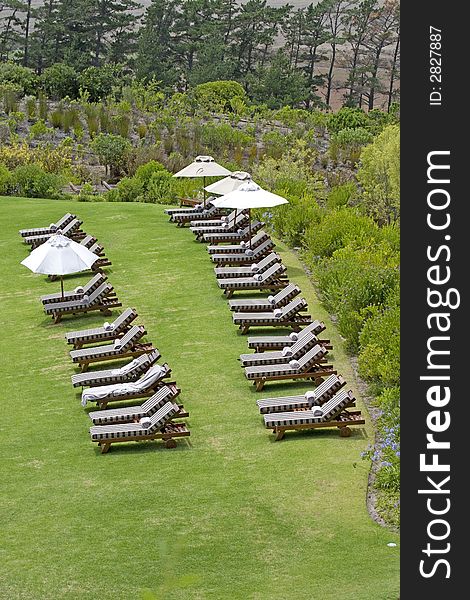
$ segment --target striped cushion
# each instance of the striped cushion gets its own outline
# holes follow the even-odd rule
[[[168,402],[150,417],[151,425],[148,429],[144,429],[139,423],[119,424],[114,424],[98,426],[94,426],[90,428],[91,437],[93,441],[104,440],[109,440],[123,438],[131,439],[153,434],[157,432],[169,422],[179,411],[178,405]]]
[[[64,296],[60,292],[52,294],[41,296],[41,301],[44,305],[46,303],[57,302],[62,302],[64,297],[67,300],[79,300],[85,294],[89,295],[91,293],[107,280],[107,276],[106,276],[101,273],[97,273],[83,286],[84,292],[79,294],[73,291],[68,291],[64,292]]]
[[[300,374],[307,371],[328,352],[318,344],[317,344],[312,348],[297,362],[301,363],[299,368],[294,368],[288,364],[268,365],[248,367],[245,368],[245,374],[248,379],[256,379],[274,377],[292,374]]]
[[[66,339],[68,343],[73,343],[76,341],[82,341],[90,338],[99,340],[102,339],[112,339],[118,337],[118,334],[125,329],[131,322],[137,318],[138,315],[134,308],[128,308],[112,322],[113,328],[110,330],[100,327],[92,329],[70,332],[65,335]]]
[[[244,257],[249,258],[245,253],[245,251],[249,246],[253,251],[255,255],[255,249],[262,244],[270,242],[274,245],[272,241],[267,234],[263,231],[259,231],[256,235],[251,238],[251,244],[249,240],[246,242],[247,246],[243,247],[239,244],[230,245],[224,246],[215,245],[211,245],[207,247],[209,254],[234,254],[241,253]]]
[[[160,356],[159,351],[154,351],[140,356],[136,359],[136,366],[126,373],[121,375],[115,373],[116,369],[101,370],[92,372],[82,373],[72,375],[72,383],[74,387],[85,386],[93,386],[117,383],[131,382],[136,380],[152,365],[157,361]]]
[[[294,340],[288,336],[257,336],[257,337],[248,337],[248,348],[260,348],[267,347],[271,348],[276,347],[281,349],[285,346],[290,346],[294,344]],[[299,337],[309,332],[313,333],[317,336],[325,330],[325,326],[323,322],[315,320],[299,332]]]
[[[328,402],[324,404],[322,408],[323,412],[323,416],[315,417],[313,410],[297,411],[267,414],[263,416],[266,427],[286,427],[296,425],[312,424],[331,421],[337,417],[347,406],[355,402],[355,399],[351,391],[340,390]]]
[[[73,300],[48,304],[44,305],[45,314],[52,314],[58,312],[72,312],[79,309],[84,309],[102,303],[105,299],[113,290],[113,286],[108,283],[103,283],[90,294],[88,296],[88,301],[84,301],[82,296],[80,300]]]
[[[55,229],[51,229],[50,227],[45,227],[25,229],[20,230],[19,232],[22,237],[26,237],[31,236],[44,234],[53,233],[58,229],[67,225],[71,221],[76,218],[76,215],[67,212],[64,216],[55,223]]]
[[[256,401],[261,414],[265,414],[275,412],[291,411],[297,409],[305,409],[309,408],[309,403],[304,394],[296,396],[289,396],[277,398],[267,398]],[[344,378],[333,373],[315,389],[315,399],[312,405],[321,405],[345,384]]]
[[[168,402],[174,396],[174,392],[169,387],[164,386],[154,394],[140,406],[126,407],[96,411],[90,411],[89,416],[95,425],[101,425],[111,423],[119,423],[136,421],[144,417],[150,417],[154,414]]]
[[[146,333],[143,326],[133,326],[129,331],[124,334],[120,341],[121,347],[118,351],[114,344],[110,344],[101,346],[79,349],[70,351],[70,356],[74,362],[79,362],[84,361],[90,358],[94,358],[110,356],[119,356],[120,354],[124,354],[132,348]]]
[[[267,352],[263,353],[245,354],[240,355],[240,359],[244,367],[245,366],[280,364],[287,363],[291,360],[298,360],[307,352],[317,344],[317,338],[313,334],[309,334],[296,342],[291,348],[292,354],[289,356],[284,356],[281,351]]]

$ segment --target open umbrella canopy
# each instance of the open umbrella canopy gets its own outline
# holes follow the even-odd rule
[[[45,243],[41,245],[31,252],[29,256],[20,263],[28,268],[33,272],[51,275],[63,275],[75,273],[91,268],[95,261],[98,260],[98,256],[89,250],[84,246],[75,242],[59,233],[51,236]]]
[[[190,164],[172,176],[175,177],[185,177],[189,178],[227,176],[232,172],[215,162],[214,158],[210,156],[197,156],[195,160]]]
[[[265,208],[272,207],[288,203],[288,200],[278,195],[265,190],[252,181],[248,181],[239,186],[237,189],[219,198],[213,200],[212,204],[219,208],[229,208],[241,210],[256,208]]]
[[[229,176],[214,183],[206,187],[205,190],[208,192],[223,195],[227,194],[237,189],[242,185],[247,182],[251,181],[251,176],[249,173],[241,171],[233,171]]]

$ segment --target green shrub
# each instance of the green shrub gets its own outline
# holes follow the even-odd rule
[[[95,137],[90,146],[97,155],[99,159],[106,167],[106,169],[110,169],[112,175],[118,174],[123,168],[126,162],[126,159],[131,147],[130,141],[118,135],[106,134],[101,133]]]
[[[277,131],[269,131],[263,135],[262,139],[265,149],[267,156],[277,159],[280,159],[284,153],[288,150],[290,139],[289,141],[289,137]]]
[[[29,96],[25,99],[26,111],[27,117],[29,121],[33,121],[36,116],[37,111],[36,102],[36,98],[33,96]]]
[[[13,176],[6,166],[0,163],[0,195],[8,195],[12,189],[14,181]]]
[[[172,204],[176,203],[176,197],[175,188],[173,184],[175,180],[172,178],[172,174],[165,170],[154,171],[149,180],[145,196],[145,201],[148,202],[166,204]]]
[[[285,192],[279,194],[289,199],[289,205],[282,205],[262,214],[262,219],[271,225],[277,236],[283,239],[292,247],[299,247],[304,241],[304,237],[306,229],[320,222],[321,218],[321,212],[315,199],[311,196],[305,195],[300,198],[291,197]]]
[[[7,115],[13,112],[17,112],[19,108],[19,99],[23,92],[22,87],[15,83],[8,82],[0,84],[0,97],[3,97],[3,106],[4,110]]]
[[[326,208],[331,211],[345,207],[352,198],[354,198],[357,193],[357,188],[354,182],[349,182],[347,183],[338,185],[332,188],[327,197],[326,204]]]
[[[38,83],[38,77],[32,69],[13,63],[6,62],[8,63],[0,63],[0,87],[4,84],[13,84],[18,91],[20,96],[27,94],[36,94]]]
[[[46,126],[44,120],[40,119],[32,125],[29,130],[30,134],[33,139],[37,139],[47,135],[53,133],[53,129]]]
[[[383,309],[376,307],[371,308],[368,312],[369,316],[360,334],[360,342],[359,367],[361,375],[366,379],[384,386],[399,386],[400,370],[400,306],[390,306]]]
[[[119,69],[111,65],[106,65],[99,67],[89,67],[80,73],[78,77],[78,82],[79,88],[88,95],[88,97],[91,102],[99,102],[109,96],[116,82],[116,78],[120,77]]]
[[[335,113],[329,115],[327,127],[330,133],[337,133],[343,129],[367,128],[369,123],[367,115],[359,108],[344,107]]]
[[[221,81],[209,82],[197,85],[193,91],[194,98],[198,106],[210,112],[221,112],[232,109],[231,101],[235,98],[239,98],[245,102],[247,101],[247,95],[242,85],[235,81],[225,81]]]
[[[57,198],[60,194],[61,188],[64,182],[62,177],[56,174],[44,171],[38,164],[27,164],[18,167],[13,171],[13,176],[15,191],[19,196],[42,198]]]
[[[372,134],[368,129],[361,127],[349,128],[342,129],[338,132],[332,135],[329,151],[330,155],[333,160],[337,160],[350,161],[354,163],[358,162],[363,147],[372,142],[373,138]]]
[[[124,177],[120,181],[115,189],[107,193],[105,199],[109,201],[120,202],[135,202],[143,199],[144,190],[141,181],[133,177]]]
[[[51,66],[46,68],[43,72],[40,79],[43,89],[49,97],[56,100],[60,100],[66,97],[72,98],[76,98],[78,94],[78,75],[74,68],[64,63],[56,63]]]
[[[140,181],[145,191],[147,190],[150,181],[152,177],[155,173],[162,172],[167,172],[163,164],[154,160],[152,160],[147,163],[139,166],[136,171],[134,177]]]
[[[361,238],[378,239],[380,236],[378,228],[372,219],[358,214],[353,209],[347,208],[342,208],[327,213],[319,225],[315,224],[307,230],[305,248],[310,261],[314,262],[315,258],[326,257],[332,256],[335,251]]]

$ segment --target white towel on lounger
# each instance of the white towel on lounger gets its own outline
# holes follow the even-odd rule
[[[311,410],[313,410],[313,416],[316,417],[322,417],[324,413],[323,414],[323,410],[317,407]]]
[[[278,308],[273,311],[273,314],[275,318],[281,318],[283,316],[283,312],[282,309]]]
[[[309,406],[313,406],[315,403],[316,399],[316,395],[315,391],[311,390],[308,390],[304,395],[309,405]]]
[[[289,365],[294,369],[298,369],[300,368],[300,364],[296,359],[289,361]]]
[[[78,294],[82,294],[84,293],[84,289],[83,286],[78,286],[74,289],[74,293]]]
[[[253,250],[252,250],[249,248],[245,250],[245,254],[249,257],[253,256],[254,254]]]
[[[147,430],[150,426],[151,428],[152,423],[151,419],[148,417],[143,417],[139,422],[143,429]]]
[[[289,334],[289,338],[293,341],[297,341],[299,338],[299,334],[296,332],[292,332]]]
[[[114,328],[114,324],[108,322],[104,322],[103,325],[104,330],[107,331],[112,331]]]
[[[267,299],[270,304],[273,305],[276,303],[274,296],[270,295]]]
[[[287,346],[282,349],[282,354],[285,358],[286,357],[292,356],[293,353],[291,347]]]
[[[131,371],[138,365],[140,361],[136,358],[127,364],[117,369],[113,369],[111,370],[111,374],[115,376],[120,375],[124,375]]]
[[[259,267],[257,263],[253,263],[250,268],[251,271],[253,272],[257,272],[259,269]]]
[[[240,244],[241,248],[246,248],[247,244],[245,241],[241,241]]]
[[[117,351],[122,349],[121,339],[116,339],[114,342],[114,350],[118,350]]]
[[[263,278],[262,274],[255,274],[253,277],[253,279],[259,282],[263,280]]]

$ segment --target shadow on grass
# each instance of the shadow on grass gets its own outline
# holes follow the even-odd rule
[[[165,448],[164,443],[160,440],[151,440],[139,442],[125,442],[113,444],[109,450],[104,456],[118,456],[124,453],[145,455],[151,452],[168,452],[177,453],[186,452],[193,449],[193,445],[190,440],[185,437],[180,440],[177,439],[177,446],[174,448]],[[95,446],[94,451],[95,455],[98,456],[102,454],[99,446]]]

